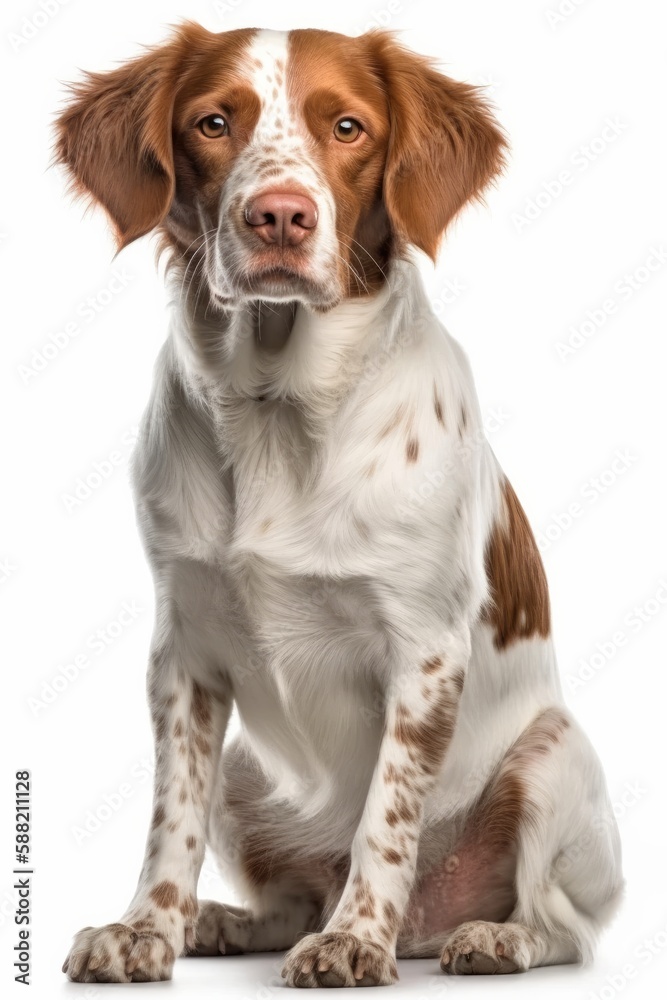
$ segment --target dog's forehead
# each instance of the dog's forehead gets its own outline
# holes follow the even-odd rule
[[[374,94],[376,80],[359,39],[331,32],[308,29],[278,31],[261,29],[255,31],[249,40],[247,52],[248,82],[261,100],[261,112],[255,136],[262,138],[267,130],[274,134],[276,129],[286,137],[299,135],[302,106],[314,90],[363,94],[365,99],[377,102],[377,94]]]
[[[268,30],[258,30],[250,41],[248,57],[250,75],[249,82],[259,97],[261,104],[260,114],[255,130],[255,140],[296,135],[297,125],[293,102],[289,98],[287,86],[287,72],[290,55],[290,41],[288,32]]]

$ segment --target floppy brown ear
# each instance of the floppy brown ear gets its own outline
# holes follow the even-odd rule
[[[428,60],[405,49],[386,33],[374,32],[368,36],[388,94],[391,128],[384,183],[384,202],[391,223],[397,233],[435,259],[440,240],[448,224],[468,200],[480,197],[485,187],[503,167],[506,141],[478,88],[452,80],[436,71]]]
[[[88,73],[82,82],[70,86],[73,98],[56,122],[57,138],[54,158],[69,170],[75,192],[89,195],[106,210],[114,226],[119,249],[153,229],[167,215],[174,192],[174,171],[171,133],[173,108],[181,46],[176,39],[112,71],[100,74]]]

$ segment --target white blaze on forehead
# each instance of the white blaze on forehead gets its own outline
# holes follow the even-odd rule
[[[249,59],[252,69],[252,84],[261,101],[262,107],[254,135],[254,142],[275,142],[279,135],[281,145],[285,145],[286,136],[295,136],[296,126],[289,107],[287,92],[288,32],[261,30],[255,34],[249,49]]]

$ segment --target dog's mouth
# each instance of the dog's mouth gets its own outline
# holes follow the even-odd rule
[[[256,265],[244,272],[241,276],[242,289],[246,296],[275,301],[283,301],[297,299],[321,308],[334,302],[334,289],[329,287],[329,282],[323,282],[314,277],[309,271],[307,264],[299,265],[283,262],[277,262],[267,265]]]

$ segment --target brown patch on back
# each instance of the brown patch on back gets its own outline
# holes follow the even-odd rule
[[[172,881],[164,880],[156,885],[151,891],[150,896],[158,908],[165,909],[178,906],[179,894],[177,886]]]
[[[495,628],[494,645],[501,650],[518,640],[537,635],[544,637],[550,634],[550,605],[545,572],[535,539],[525,514],[509,482],[506,478],[502,485],[502,499],[506,524],[496,519],[487,541],[485,555],[486,572],[491,594],[491,602],[484,608],[483,619]]]

